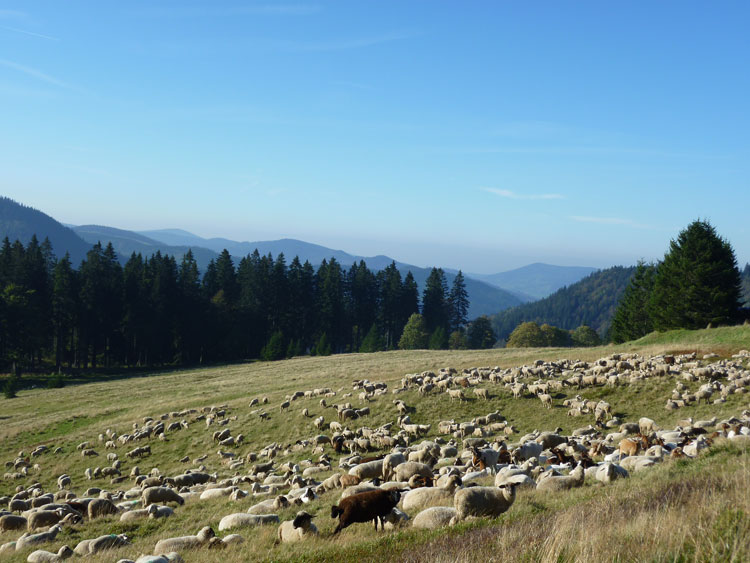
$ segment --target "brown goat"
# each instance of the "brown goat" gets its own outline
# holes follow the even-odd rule
[[[374,521],[376,531],[379,519],[382,530],[384,525],[384,519],[398,503],[400,498],[400,491],[396,490],[389,491],[380,489],[356,494],[350,496],[340,500],[339,505],[331,506],[331,518],[339,517],[339,522],[333,533],[335,535],[341,530],[353,523]]]

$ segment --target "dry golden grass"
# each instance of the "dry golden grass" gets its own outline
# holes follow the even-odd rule
[[[729,561],[750,560],[746,534],[750,478],[748,455],[727,447],[699,461],[663,466],[607,488],[591,484],[554,500],[535,493],[521,493],[513,509],[497,521],[472,523],[437,532],[410,530],[384,534],[366,525],[354,525],[334,539],[329,538],[335,523],[329,516],[330,505],[337,501],[339,493],[329,493],[307,507],[324,537],[298,545],[274,546],[276,526],[241,532],[247,543],[223,552],[194,552],[186,561],[333,560],[477,561],[483,560],[582,561],[642,560]],[[350,401],[359,406],[356,396],[344,398],[355,378],[387,382],[392,389],[404,374],[447,367],[517,366],[539,359],[569,358],[591,360],[620,351],[636,351],[644,355],[683,351],[734,353],[741,348],[750,348],[750,326],[682,334],[652,335],[640,343],[589,349],[450,351],[418,351],[297,358],[275,363],[257,362],[106,381],[55,389],[23,390],[14,400],[0,400],[0,460],[7,461],[39,444],[63,447],[63,454],[37,457],[43,471],[16,482],[0,481],[0,496],[38,479],[48,490],[55,490],[55,478],[64,471],[73,477],[74,489],[80,493],[89,486],[111,487],[107,480],[85,481],[84,468],[107,465],[105,448],[96,437],[107,428],[127,433],[142,417],[227,403],[239,419],[229,425],[234,435],[244,433],[248,442],[237,450],[239,456],[275,441],[284,444],[319,433],[301,413],[303,407],[332,421],[334,410],[320,408],[318,398],[295,401],[288,413],[279,413],[279,404],[290,392],[328,386],[340,393],[328,403]],[[544,409],[537,398],[514,400],[503,386],[487,384],[492,400],[451,403],[445,395],[418,396],[413,390],[398,396],[417,408],[411,419],[421,423],[433,423],[432,438],[440,419],[468,420],[497,409],[522,432],[561,426],[566,431],[593,423],[593,417],[568,418],[561,400],[580,392],[575,389],[555,397],[555,409]],[[110,532],[129,534],[134,545],[91,561],[111,561],[150,552],[158,538],[194,533],[206,523],[215,527],[222,516],[244,511],[255,502],[247,498],[233,503],[225,499],[191,504],[177,510],[173,518],[125,525],[110,517],[65,531],[49,549]],[[733,395],[722,405],[698,405],[670,413],[662,407],[675,381],[655,378],[622,388],[596,388],[580,391],[586,398],[607,400],[628,421],[647,415],[665,427],[688,415],[700,418],[738,414],[748,406],[747,395]],[[208,453],[207,470],[230,476],[219,462],[211,433],[217,428],[200,422],[168,435],[168,442],[152,441],[153,456],[135,462],[145,471],[158,466],[164,475],[182,472],[187,468],[178,458]],[[390,394],[371,402],[372,415],[352,425],[376,427],[397,417]],[[247,406],[251,398],[268,396],[270,421],[261,422]],[[89,440],[102,457],[83,460],[75,445]],[[133,444],[116,449],[128,473],[134,463],[124,457]],[[0,532],[0,543],[14,540],[17,534]],[[296,461],[310,456],[309,450],[289,456]],[[280,512],[281,519],[292,518],[295,508]],[[728,537],[724,530],[738,530],[738,536]],[[707,544],[698,540],[705,535],[713,539]],[[24,553],[10,560],[25,560]]]

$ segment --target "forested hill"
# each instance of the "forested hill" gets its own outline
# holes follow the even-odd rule
[[[65,251],[69,252],[72,264],[79,264],[85,257],[91,246],[69,228],[64,226],[54,219],[42,212],[18,203],[11,199],[4,197],[0,197],[0,239],[6,237],[12,242],[18,240],[25,245],[31,241],[32,236],[36,235],[40,243],[46,238],[48,238],[54,250],[62,256]],[[65,249],[61,253],[59,249]]]
[[[609,327],[615,308],[635,269],[636,268],[617,266],[593,273],[576,283],[561,289],[544,299],[512,308],[494,315],[491,319],[494,328],[500,340],[504,341],[520,323],[531,321],[541,324],[546,323],[567,330],[571,330],[585,324],[597,331],[600,335],[604,335]]]
[[[745,265],[745,266],[741,274],[742,280],[742,298],[744,306],[750,308],[750,263]]]

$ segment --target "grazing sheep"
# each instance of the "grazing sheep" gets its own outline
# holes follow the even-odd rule
[[[109,499],[98,498],[100,499],[94,499],[88,504],[87,511],[89,519],[93,519],[99,517],[107,515],[118,514],[119,510]]]
[[[219,524],[219,531],[222,531],[234,528],[243,527],[256,527],[264,524],[277,523],[279,522],[279,517],[275,514],[261,514],[235,513],[226,516],[222,518]]]
[[[412,490],[403,495],[402,506],[405,511],[422,508],[431,504],[434,504],[452,498],[457,488],[461,486],[462,482],[460,477],[456,475],[451,475],[443,487],[423,487]]]
[[[331,518],[339,517],[339,522],[333,533],[336,534],[353,523],[374,521],[376,531],[379,519],[382,528],[384,524],[384,519],[398,503],[400,498],[400,491],[388,491],[379,489],[353,495],[340,500],[338,505],[331,506]]]
[[[361,480],[381,477],[383,473],[383,460],[381,459],[358,464],[349,471],[349,474],[357,477]]]
[[[408,482],[411,477],[415,475],[421,475],[426,478],[433,479],[433,472],[431,466],[421,463],[408,461],[399,465],[395,469],[394,479],[397,481]]]
[[[395,476],[395,467],[406,462],[406,456],[402,453],[392,453],[385,456],[382,462],[382,477],[384,481],[389,481]]]
[[[27,558],[27,563],[51,563],[61,561],[69,558],[74,554],[73,550],[68,546],[66,545],[61,547],[57,553],[53,553],[42,550],[37,550],[31,553]]]
[[[464,401],[465,397],[462,389],[448,389],[447,392],[450,398],[451,402],[454,400],[458,400],[460,402]]]
[[[206,526],[199,531],[196,535],[170,538],[159,540],[154,548],[154,552],[177,552],[189,549],[194,549],[208,544],[211,539],[215,537],[215,533],[212,528]]]
[[[21,530],[27,528],[28,522],[26,518],[22,516],[14,515],[10,514],[6,514],[0,517],[0,532],[10,531],[15,530]]]
[[[412,527],[420,529],[435,529],[449,525],[452,519],[456,518],[457,510],[453,507],[437,506],[424,509],[416,515],[413,520]]]
[[[461,489],[454,494],[454,507],[457,513],[451,523],[459,522],[469,517],[485,516],[493,518],[507,511],[515,501],[515,485],[511,484],[498,487],[471,487]]]
[[[318,534],[317,528],[312,522],[312,516],[306,512],[300,510],[292,521],[288,521],[282,522],[278,529],[277,538],[277,543],[289,543],[303,540],[307,536],[313,536]]]
[[[179,505],[183,505],[185,501],[179,494],[172,489],[165,487],[157,486],[155,487],[150,487],[145,489],[142,494],[142,506],[147,506],[156,503],[164,503],[175,502]]]
[[[558,475],[551,475],[543,478],[537,485],[537,491],[560,491],[582,486],[584,481],[584,467],[579,463],[574,470],[567,475],[560,476]]]
[[[28,530],[32,531],[38,528],[47,528],[59,522],[65,514],[65,509],[59,509],[57,510],[43,510],[31,513],[28,518]]]
[[[472,391],[477,397],[485,400],[489,400],[489,392],[487,389],[483,388],[476,388]]]

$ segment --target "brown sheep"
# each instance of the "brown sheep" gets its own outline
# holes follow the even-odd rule
[[[379,489],[377,490],[360,493],[341,499],[338,505],[331,506],[331,518],[339,517],[339,522],[333,533],[334,535],[351,524],[357,522],[365,522],[374,521],[376,531],[379,519],[383,530],[384,519],[398,503],[400,498],[400,491],[396,490],[388,491]]]

